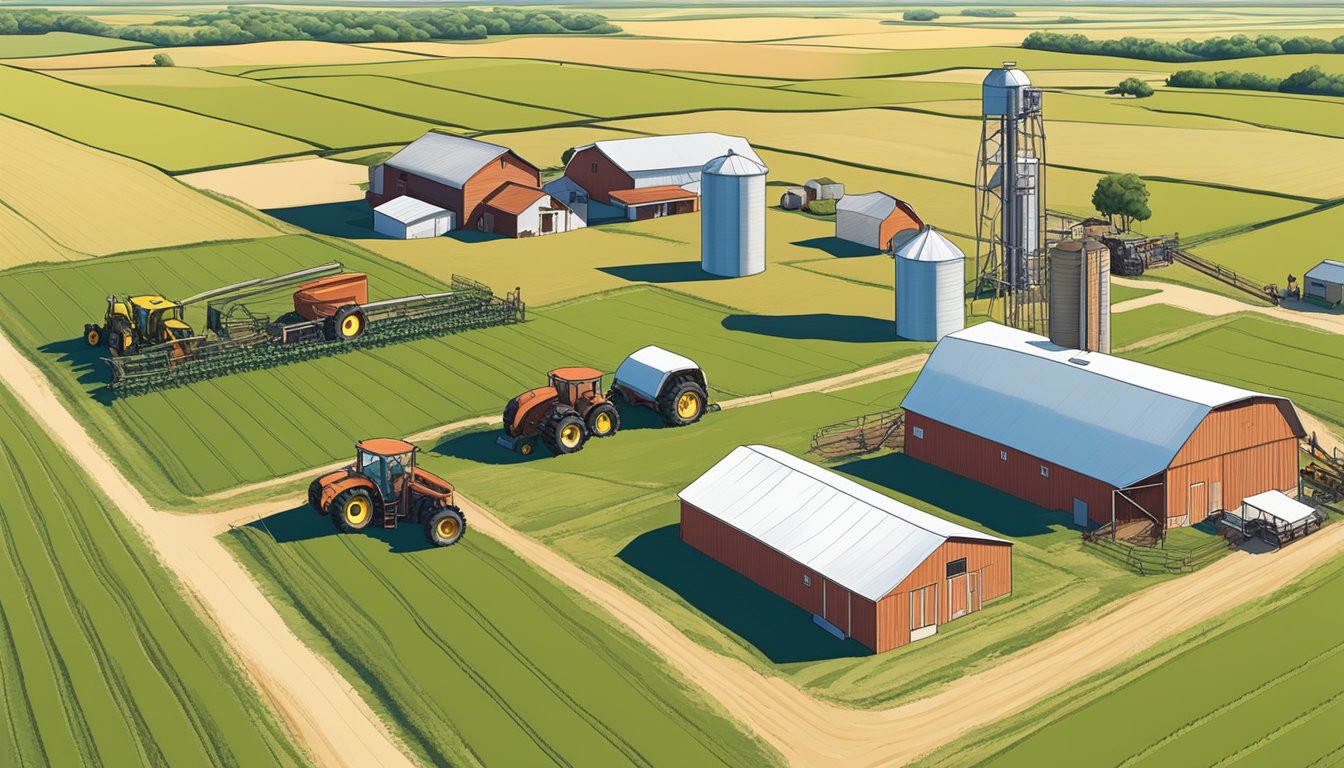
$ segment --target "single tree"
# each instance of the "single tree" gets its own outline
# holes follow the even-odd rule
[[[940,17],[940,14],[932,10],[926,9],[912,9],[904,12],[902,17],[904,21],[931,21]]]
[[[162,67],[170,67],[175,66],[175,63],[169,54],[165,53],[158,53],[153,56],[153,62],[155,66]]]
[[[1133,96],[1137,98],[1143,98],[1151,96],[1154,92],[1152,87],[1146,82],[1134,77],[1123,79],[1115,88],[1109,90],[1108,93],[1113,94],[1118,94],[1124,96]]]
[[[1096,210],[1107,218],[1114,225],[1116,217],[1120,217],[1120,231],[1129,231],[1134,221],[1144,221],[1150,218],[1151,211],[1148,205],[1149,193],[1143,180],[1134,174],[1110,174],[1100,179],[1092,196],[1092,202]]]

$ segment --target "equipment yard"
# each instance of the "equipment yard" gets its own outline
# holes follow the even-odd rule
[[[231,765],[1042,765],[1068,754],[1078,766],[1198,764],[1332,765],[1344,752],[1334,714],[1344,685],[1337,606],[1344,579],[1344,272],[1337,247],[1344,197],[1344,10],[1302,5],[887,7],[714,5],[403,8],[289,6],[0,8],[0,506],[10,587],[0,599],[0,677],[8,704],[0,763]]]

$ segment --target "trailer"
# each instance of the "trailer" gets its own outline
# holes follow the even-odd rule
[[[1166,235],[1150,237],[1136,233],[1124,233],[1113,235],[1104,235],[1099,239],[1111,252],[1111,272],[1116,275],[1134,277],[1143,275],[1147,270],[1170,265],[1174,262],[1179,244],[1178,236]]]

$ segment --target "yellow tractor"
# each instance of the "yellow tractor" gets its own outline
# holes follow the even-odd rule
[[[183,304],[157,295],[138,295],[119,300],[115,295],[107,298],[107,310],[102,324],[86,324],[84,337],[90,347],[106,346],[111,355],[134,354],[142,348],[172,342],[182,342],[195,336],[194,331],[184,319]]]

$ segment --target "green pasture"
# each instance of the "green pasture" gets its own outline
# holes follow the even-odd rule
[[[1224,120],[1242,121],[1257,125],[1291,131],[1322,134],[1344,139],[1344,101],[1336,97],[1311,97],[1272,93],[1250,93],[1243,91],[1204,91],[1192,89],[1161,88],[1152,97],[1132,101],[1135,107],[1145,110],[1170,114],[1178,113],[1204,115]]]
[[[135,158],[168,171],[183,171],[220,165],[244,163],[271,157],[299,154],[314,149],[309,144],[251,128],[159,105],[137,101],[70,83],[45,75],[0,65],[0,91],[6,95],[0,105],[0,113],[91,146]]]
[[[0,516],[3,520],[0,572],[7,588],[0,590],[0,676],[5,702],[0,750],[5,765],[302,765],[306,762],[218,638],[179,592],[180,588],[118,509],[103,497],[7,391],[0,391]]]
[[[1287,275],[1291,274],[1301,280],[1305,272],[1326,258],[1339,258],[1337,250],[1332,250],[1328,245],[1336,240],[1344,226],[1344,205],[1338,205],[1306,215],[1202,244],[1191,250],[1198,255],[1260,280],[1285,286]]]
[[[25,35],[8,35],[0,36],[0,58],[18,58],[63,55],[144,47],[144,43],[105,37],[67,32],[50,32],[45,34]]]
[[[657,654],[623,630],[610,615],[547,577],[491,538],[469,530],[462,542],[449,549],[429,549],[419,526],[344,536],[305,505],[225,534],[224,541],[268,590],[296,632],[337,667],[428,765],[667,765],[728,766],[780,764],[777,755],[739,729],[706,694],[682,680]]]
[[[811,313],[765,314],[737,311],[686,295],[640,286],[528,311],[528,323],[421,340],[237,374],[142,395],[114,398],[105,387],[107,374],[98,352],[82,344],[82,322],[101,319],[107,293],[153,292],[182,297],[210,287],[337,260],[370,276],[371,299],[438,290],[442,284],[412,269],[332,241],[294,236],[129,254],[73,265],[20,268],[0,275],[0,305],[11,319],[6,331],[49,375],[68,404],[149,495],[166,503],[305,470],[348,454],[353,440],[374,435],[403,435],[473,416],[498,412],[509,397],[543,382],[547,369],[582,362],[611,371],[631,351],[654,342],[691,356],[711,371],[714,390],[721,397],[755,393],[851,371],[928,347],[895,342],[891,323],[875,318]],[[282,291],[277,303],[251,302],[274,318],[288,308]],[[187,313],[193,327],[203,328],[203,307]],[[513,286],[495,283],[498,293]]]
[[[824,425],[898,406],[914,375],[825,394],[805,394],[710,414],[692,427],[663,428],[651,412],[627,409],[622,431],[610,439],[591,441],[580,454],[556,458],[540,453],[526,460],[494,444],[497,430],[473,430],[447,436],[422,453],[425,464],[516,527],[641,600],[712,651],[744,661],[765,674],[783,676],[811,694],[851,706],[874,707],[930,693],[941,684],[987,667],[995,659],[1054,633],[1114,599],[1153,582],[1127,572],[1085,550],[1067,515],[1038,508],[891,452],[841,462],[832,468],[933,513],[1014,540],[1014,593],[978,613],[940,628],[937,637],[877,657],[852,641],[839,641],[813,624],[809,615],[683,545],[679,539],[677,493],[739,444],[762,443],[805,456],[812,433]]]
[[[1111,317],[1111,350],[1118,350],[1144,340],[1153,338],[1212,319],[1209,316],[1165,304],[1153,304],[1148,306],[1125,311],[1113,313]],[[1112,293],[1118,287],[1112,285]]]
[[[1112,283],[1110,289],[1111,303],[1115,304],[1139,298],[1159,292],[1158,289],[1129,286],[1116,283]]]
[[[266,83],[189,68],[159,68],[129,67],[61,72],[60,77],[105,91],[243,124],[326,148],[413,141],[433,126],[429,123]],[[339,94],[344,100],[360,101],[358,94]]]
[[[1152,766],[1232,764],[1271,767],[1333,764],[1341,751],[1337,721],[1344,711],[1339,682],[1344,676],[1344,622],[1339,622],[1337,608],[1344,595],[1344,561],[1338,558],[1267,599],[1261,600],[1169,640],[1120,667],[1072,687],[994,725],[949,744],[917,764],[926,768],[981,765],[1014,767],[1053,764],[1064,754],[1079,768],[1119,765]]]

